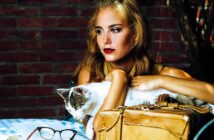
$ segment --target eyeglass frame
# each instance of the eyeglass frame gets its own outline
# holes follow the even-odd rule
[[[66,129],[60,130],[56,130],[52,128],[48,127],[38,127],[30,133],[26,140],[29,140],[32,136],[37,130],[40,132],[42,128],[46,128],[51,129],[54,133],[53,137],[51,139],[55,136],[55,133],[58,132],[59,132],[61,140],[62,139],[63,140],[61,136],[61,133],[66,130],[70,130],[70,131],[74,132],[74,134],[70,139],[70,140],[74,140],[73,139],[77,133],[77,131],[72,129]],[[41,134],[39,134],[41,138],[45,139],[46,140],[50,140],[50,139],[46,139],[42,137]]]

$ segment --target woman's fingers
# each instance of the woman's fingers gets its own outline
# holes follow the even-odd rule
[[[131,82],[131,86],[137,89],[142,90],[153,90],[159,88],[159,82],[158,78],[159,80],[158,76],[136,76],[138,77],[134,77]]]
[[[143,76],[136,76],[138,77],[134,77],[131,81],[131,86],[139,86],[142,82],[143,84],[144,80]]]

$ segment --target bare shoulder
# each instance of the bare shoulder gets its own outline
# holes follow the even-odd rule
[[[168,67],[166,66],[165,68],[164,66],[160,72],[161,75],[166,75],[176,77],[183,78],[192,79],[191,75],[186,72],[183,70],[173,67]]]
[[[83,67],[81,68],[79,73],[78,76],[78,85],[80,85],[88,83],[90,80],[90,68],[85,66],[86,67]]]

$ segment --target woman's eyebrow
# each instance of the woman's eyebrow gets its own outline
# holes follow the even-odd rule
[[[95,26],[95,29],[99,28],[97,29],[102,29],[102,27],[100,26]]]
[[[117,26],[123,26],[123,24],[113,24],[107,27],[110,28]],[[103,28],[100,26],[95,26],[95,28]]]

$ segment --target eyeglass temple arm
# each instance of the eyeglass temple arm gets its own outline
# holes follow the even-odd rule
[[[35,130],[31,132],[29,136],[28,136],[26,140],[29,140],[33,134],[34,134],[37,129],[37,127]]]
[[[73,139],[75,136],[77,132],[75,130],[74,135],[69,139],[72,140],[73,140]]]

